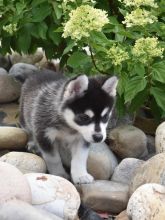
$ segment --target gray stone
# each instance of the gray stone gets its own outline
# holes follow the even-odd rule
[[[108,147],[105,143],[100,143],[96,144],[92,144],[91,143],[90,150],[87,162],[87,169],[90,174],[97,180],[108,180],[113,173],[114,170],[118,163],[116,157],[113,153]]]
[[[0,161],[9,163],[16,167],[23,173],[45,173],[46,171],[46,165],[44,160],[40,157],[36,155],[31,153],[21,152],[10,152],[0,157]]]
[[[151,183],[149,184],[145,184],[140,187],[134,192],[129,200],[127,208],[127,213],[129,217],[130,218],[134,220],[164,220],[165,218],[165,187],[159,184]]]
[[[20,200],[13,199],[15,200],[11,200],[2,204],[0,204],[0,219],[3,220],[62,220],[62,219],[48,212],[41,210],[39,210],[35,208],[29,204]]]
[[[131,125],[125,125],[114,128],[113,130],[111,130],[108,136],[109,139],[110,149],[115,153],[121,158],[133,157],[138,158],[142,158],[148,154],[147,145],[147,138],[143,131]]]
[[[81,198],[83,203],[88,206],[97,211],[106,212],[117,214],[126,209],[127,204],[128,200],[128,185],[111,181],[99,180],[89,184],[83,184],[79,186],[77,186],[77,188],[80,193]]]
[[[7,75],[8,74],[6,70],[5,69],[0,67],[0,75]]]
[[[0,181],[0,204],[1,204],[8,200],[16,198],[22,200],[26,202],[31,202],[31,193],[29,185],[27,180],[21,172],[15,167],[9,164],[4,162],[0,162],[0,172],[1,176]]]
[[[13,150],[25,148],[26,145],[28,140],[27,133],[26,135],[25,131],[20,128],[13,127],[1,126],[0,129],[0,149],[8,149]]]
[[[160,184],[165,185],[165,153],[161,153],[154,156],[147,161],[143,164],[137,169],[136,173],[133,178],[130,185],[130,195],[140,186],[146,183],[156,183]]]
[[[21,89],[21,85],[20,82],[16,81],[13,77],[3,74],[5,75],[0,75],[0,103],[7,103],[17,100],[20,96]]]
[[[9,75],[13,76],[13,77],[21,82],[24,82],[26,78],[36,73],[38,69],[37,67],[31,64],[21,63],[16,63],[18,64],[14,64],[11,68],[9,72]]]
[[[48,174],[36,173],[28,173],[30,174],[25,174],[30,186],[32,195],[32,203],[36,208],[43,209],[62,218],[66,219],[73,220],[76,218],[77,214],[80,204],[80,197],[75,187],[72,183],[65,179],[61,177]]]
[[[127,159],[123,159],[120,163],[115,169],[111,179],[113,181],[124,183],[129,185],[132,179],[135,174],[137,169],[140,165],[144,163],[144,161],[134,158],[125,158]]]
[[[17,103],[12,103],[8,104],[0,104],[0,126],[13,126],[18,127],[19,121],[19,104]]]

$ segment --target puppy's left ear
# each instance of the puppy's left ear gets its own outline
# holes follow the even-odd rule
[[[103,90],[107,92],[110,96],[115,97],[116,95],[116,90],[118,82],[118,80],[116,76],[114,76],[112,77],[107,79],[104,83],[102,87]]]

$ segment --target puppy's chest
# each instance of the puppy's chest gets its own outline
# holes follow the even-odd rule
[[[78,133],[74,133],[74,134],[66,130],[60,130],[53,128],[47,128],[45,134],[45,135],[52,143],[56,141],[57,140],[60,144],[65,145],[72,145],[72,144],[80,141],[84,141],[83,140],[82,136]]]

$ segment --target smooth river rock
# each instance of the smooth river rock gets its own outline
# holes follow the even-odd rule
[[[12,126],[17,127],[19,123],[19,116],[18,118],[19,112],[19,104],[17,103],[11,103],[9,104],[0,104],[0,126]]]
[[[155,137],[155,141],[156,153],[160,153],[165,152],[165,122],[162,123],[157,127]]]
[[[34,154],[25,152],[10,152],[0,157],[0,161],[9,163],[13,165],[19,169],[22,173],[41,173],[45,173],[47,169],[46,168],[46,164],[44,160],[40,157]]]

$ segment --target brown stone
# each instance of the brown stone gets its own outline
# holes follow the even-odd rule
[[[115,220],[129,220],[129,218],[127,214],[126,210],[122,211],[119,215],[116,216]]]

